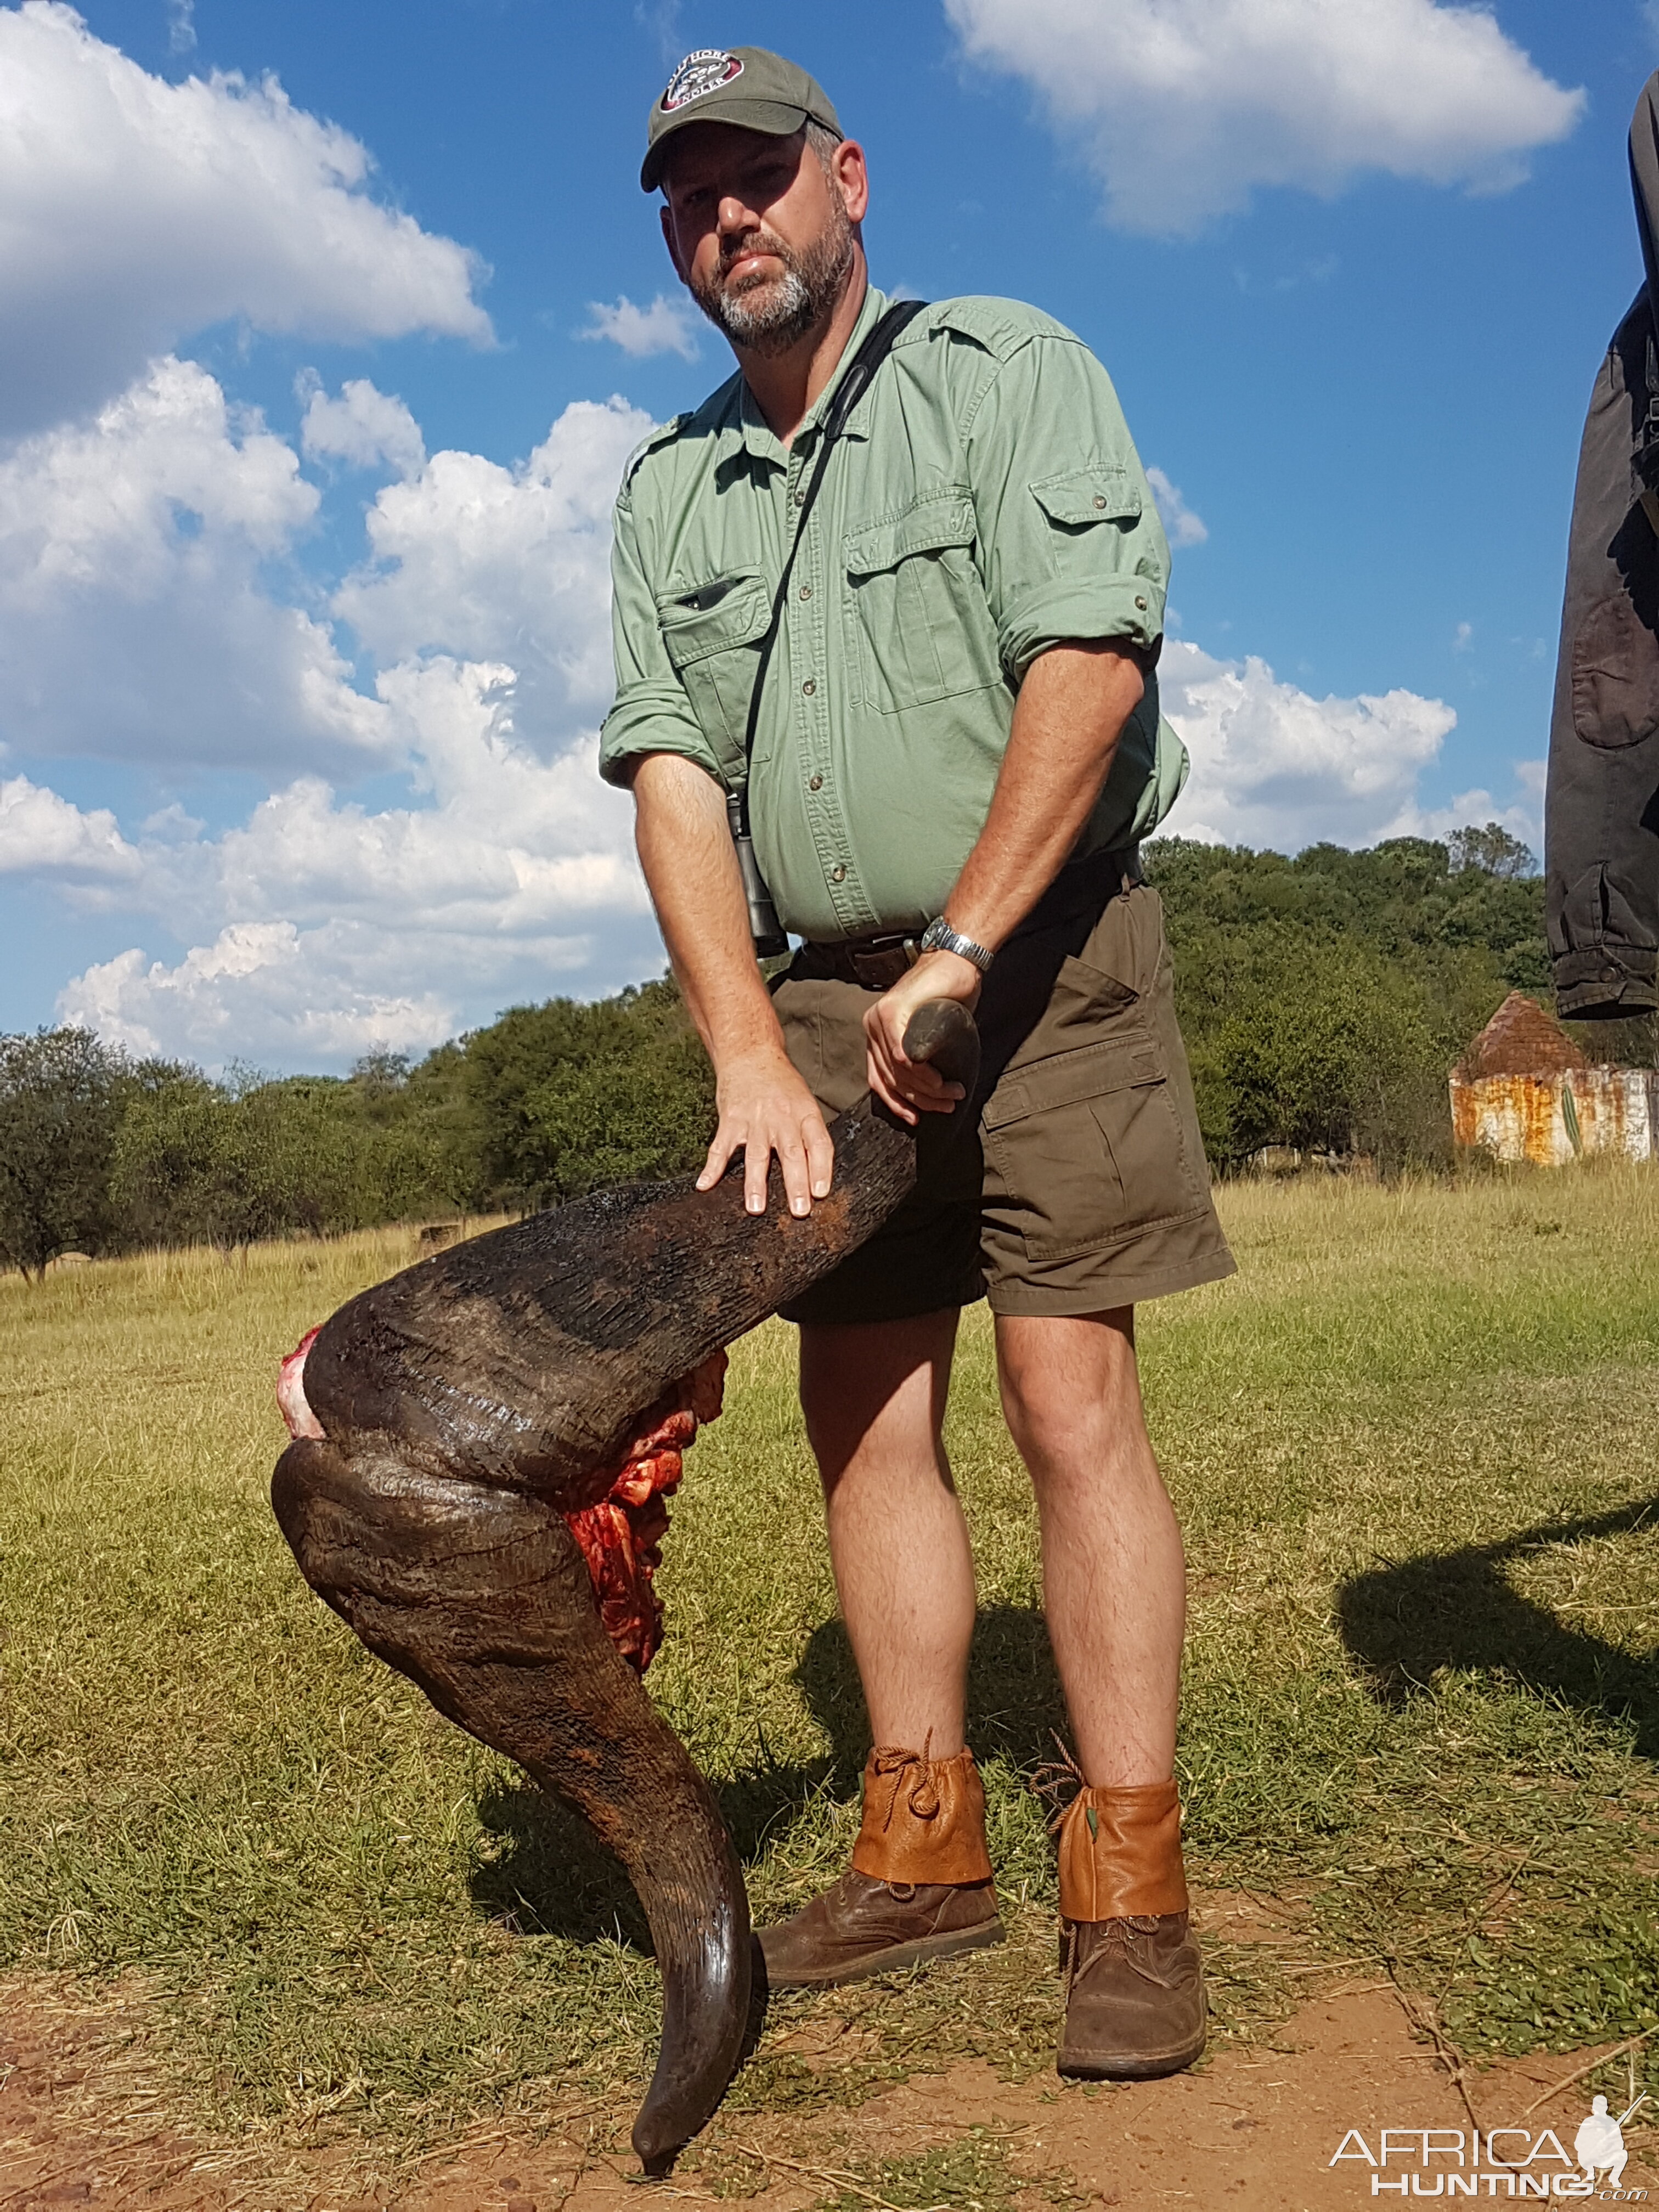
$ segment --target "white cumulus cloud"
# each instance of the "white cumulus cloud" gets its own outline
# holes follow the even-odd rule
[[[352,342],[428,331],[487,342],[491,326],[473,294],[483,270],[473,255],[369,194],[370,156],[356,138],[293,106],[274,77],[255,84],[223,74],[170,84],[95,36],[62,0],[27,0],[0,15],[0,434],[65,419],[122,390],[149,361],[193,331],[235,316],[256,330]]]
[[[512,470],[472,453],[441,451],[412,480],[384,487],[367,517],[372,559],[343,582],[331,605],[383,665],[435,650],[472,660],[507,662],[519,672],[520,723],[538,732],[566,736],[586,718],[594,723],[610,702],[611,685],[608,568],[611,509],[624,460],[651,426],[649,416],[617,398],[604,404],[577,401],[568,407],[525,464]]]
[[[188,951],[171,964],[133,945],[70,980],[58,1011],[137,1051],[187,1054],[216,1066],[241,1056],[308,1066],[339,1063],[371,1048],[422,1049],[456,1032],[483,998],[487,1007],[571,986],[611,988],[660,965],[648,904],[633,859],[629,804],[599,781],[592,734],[544,761],[520,741],[514,726],[511,669],[436,659],[387,671],[380,689],[401,731],[421,791],[405,805],[368,811],[311,776],[270,793],[243,823],[217,836],[181,835],[172,823],[127,841],[107,813],[87,813],[21,778],[0,786],[0,871],[36,874],[84,908],[149,915],[185,939]]]
[[[387,992],[354,973],[350,945],[303,936],[290,922],[228,925],[210,945],[194,948],[172,969],[133,948],[89,969],[61,994],[59,1018],[92,1029],[137,1054],[189,1057],[217,1067],[258,1051],[313,1070],[375,1050],[420,1052],[447,1030],[453,1011],[437,994]]]
[[[1172,546],[1191,546],[1206,542],[1210,532],[1201,518],[1188,506],[1181,490],[1161,468],[1151,465],[1146,471],[1163,525]]]
[[[615,343],[631,359],[672,352],[690,362],[698,356],[697,318],[685,301],[659,293],[648,306],[641,308],[623,295],[613,305],[590,302],[588,325],[575,333],[581,339]]]
[[[141,873],[141,858],[122,836],[115,816],[106,809],[82,811],[52,792],[19,776],[0,781],[0,874],[36,874],[53,877],[64,883],[132,883]]]
[[[380,677],[421,788],[406,805],[368,811],[310,775],[271,793],[242,822],[215,837],[168,820],[127,839],[104,809],[88,812],[20,776],[0,785],[0,872],[49,883],[81,908],[149,916],[185,939],[185,954],[169,963],[132,945],[70,980],[57,1012],[141,1053],[176,1053],[219,1066],[241,1056],[295,1066],[337,1066],[373,1048],[420,1052],[512,998],[541,998],[558,988],[612,988],[662,964],[635,860],[629,802],[599,781],[592,733],[544,761],[514,732],[511,669],[432,659]]]
[[[8,732],[33,753],[106,751],[258,768],[271,778],[270,793],[234,824],[210,833],[174,804],[133,830],[22,775],[0,782],[0,869],[132,933],[125,945],[64,987],[58,1010],[141,1050],[298,1065],[337,1064],[371,1047],[423,1048],[515,999],[614,988],[660,967],[660,950],[632,850],[630,805],[597,775],[597,722],[608,697],[609,511],[623,459],[650,424],[620,402],[570,406],[525,465],[507,470],[471,453],[441,453],[383,491],[369,517],[372,559],[340,594],[379,667],[372,694],[356,687],[327,620],[283,601],[281,556],[317,508],[294,451],[252,416],[238,416],[204,370],[168,360],[88,425],[27,441],[0,470],[0,671]],[[399,426],[370,386],[317,419],[324,447]],[[406,797],[365,806],[349,789],[366,769],[401,771]],[[156,933],[184,946],[182,956],[155,957]]]
[[[270,595],[261,572],[312,525],[319,495],[300,474],[298,456],[251,410],[232,409],[215,379],[196,364],[167,356],[89,422],[21,441],[0,464],[0,743],[34,753],[276,767],[368,762],[385,752],[387,710],[358,692],[325,623]]]
[[[1262,660],[1219,661],[1191,643],[1170,640],[1159,665],[1163,709],[1188,746],[1192,763],[1189,781],[1168,825],[1170,833],[1200,841],[1242,843],[1291,852],[1322,839],[1359,847],[1393,835],[1427,834],[1417,797],[1418,780],[1435,762],[1457,717],[1446,703],[1399,689],[1381,696],[1319,699],[1278,678]]]
[[[417,473],[427,459],[422,435],[410,411],[400,398],[383,393],[368,380],[347,380],[337,398],[330,398],[313,374],[301,379],[300,393],[307,402],[301,428],[301,448],[307,458],[337,460],[354,469],[371,469],[384,464],[405,477]]]
[[[1036,90],[1055,127],[1082,148],[1103,183],[1108,216],[1124,229],[1154,234],[1182,234],[1246,205],[1257,188],[1291,185],[1329,197],[1366,172],[1481,189],[1504,189],[1525,177],[1528,154],[1569,134],[1583,110],[1585,95],[1548,79],[1484,9],[1424,0],[945,0],[946,13],[971,59],[1022,78]]]

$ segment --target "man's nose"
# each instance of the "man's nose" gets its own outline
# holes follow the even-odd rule
[[[757,227],[758,219],[753,211],[739,197],[729,194],[720,199],[718,214],[719,228],[722,234],[741,234]]]

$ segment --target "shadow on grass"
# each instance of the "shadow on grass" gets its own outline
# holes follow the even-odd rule
[[[1564,1624],[1553,1612],[1515,1591],[1504,1571],[1508,1564],[1546,1547],[1632,1533],[1653,1520],[1659,1501],[1650,1498],[1601,1516],[1538,1526],[1491,1546],[1414,1559],[1357,1577],[1338,1592],[1337,1617],[1346,1647],[1360,1663],[1367,1687],[1382,1703],[1395,1706],[1431,1691],[1437,1669],[1489,1673],[1583,1712],[1632,1723],[1639,1755],[1659,1759],[1659,1659],[1638,1657]]]
[[[1054,1735],[1066,1732],[1064,1705],[1043,1616],[1033,1608],[1000,1604],[981,1609],[975,1626],[968,1684],[968,1735],[977,1759],[1001,1758],[1027,1771],[1054,1757]],[[851,1795],[864,1766],[871,1741],[866,1710],[845,1627],[834,1618],[812,1632],[797,1674],[812,1712],[830,1739],[833,1754],[828,1765],[838,1786]]]
[[[649,1932],[627,1876],[579,1816],[521,1780],[493,1784],[479,1801],[480,1820],[496,1848],[471,1879],[471,1893],[479,1910],[522,1934],[554,1934],[582,1943],[608,1937],[649,1952]],[[833,1618],[811,1632],[796,1674],[811,1709],[830,1741],[829,1755],[808,1762],[781,1763],[764,1756],[716,1790],[720,1809],[740,1860],[749,1863],[805,1814],[813,1798],[825,1790],[842,1801],[854,1797],[871,1741],[863,1698],[844,1625]],[[969,1740],[981,1760],[998,1756],[1028,1771],[1054,1758],[1054,1733],[1064,1733],[1064,1708],[1043,1620],[1034,1610],[1003,1605],[984,1609],[975,1628],[969,1683]]]
[[[494,1854],[471,1877],[470,1892],[479,1910],[520,1935],[551,1934],[582,1943],[609,1938],[648,1954],[652,1948],[644,1915],[625,1872],[580,1815],[524,1779],[493,1782],[479,1800],[479,1822],[495,1842]]]

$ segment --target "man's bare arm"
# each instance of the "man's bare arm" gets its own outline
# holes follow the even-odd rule
[[[1124,727],[1145,694],[1145,677],[1134,654],[1109,642],[1058,645],[1040,655],[1028,671],[1017,700],[1010,738],[986,823],[946,905],[950,922],[958,932],[994,952],[1006,940],[1060,872],[1096,802]],[[871,1087],[894,1111],[913,1122],[918,1111],[949,1111],[954,1097],[933,1069],[907,1059],[901,1042],[909,1017],[924,1000],[951,997],[974,1005],[982,980],[972,963],[943,950],[925,954],[865,1016]]]
[[[642,756],[633,775],[637,848],[678,984],[715,1070],[720,1121],[697,1187],[711,1188],[739,1149],[744,1153],[745,1204],[751,1213],[764,1212],[770,1158],[777,1154],[790,1211],[802,1216],[830,1189],[834,1152],[817,1103],[787,1057],[775,1012],[756,962],[743,890],[721,789],[697,763],[675,754]]]

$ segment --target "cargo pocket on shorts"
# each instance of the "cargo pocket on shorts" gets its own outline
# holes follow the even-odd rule
[[[1206,1193],[1188,1159],[1162,1045],[1133,1010],[1136,994],[1115,978],[1071,958],[1062,967],[1050,1015],[1060,1014],[1058,1034],[1079,1034],[1079,999],[1094,999],[1098,1041],[1011,1066],[984,1109],[985,1145],[998,1191],[986,1193],[1001,1218],[1021,1224],[1027,1252],[1033,1259],[1060,1260],[1130,1240],[1155,1224],[1194,1213],[1207,1204]],[[1113,1034],[1098,1037],[1100,1022],[1110,1024]]]

